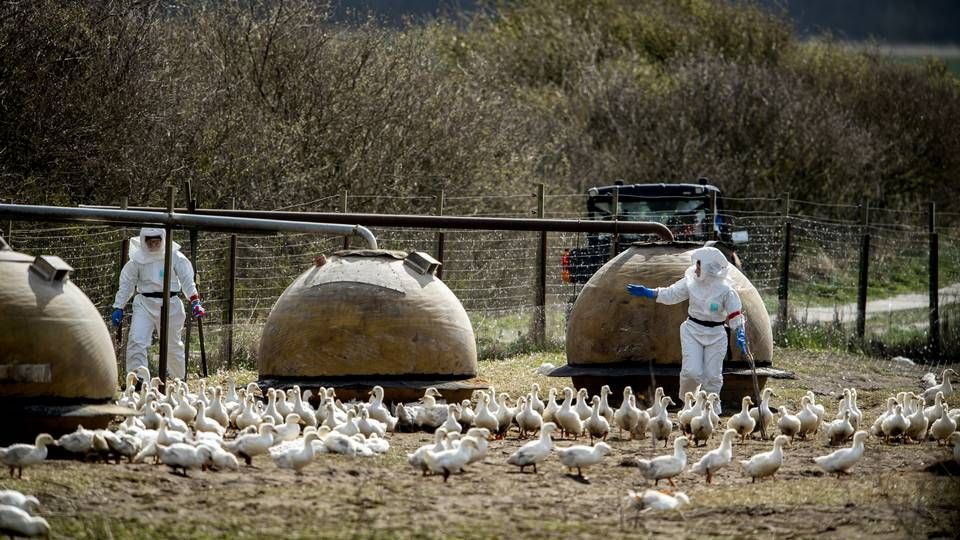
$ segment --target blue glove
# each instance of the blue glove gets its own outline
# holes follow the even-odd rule
[[[626,287],[627,292],[633,296],[649,298],[657,298],[657,290],[651,289],[639,284],[628,284]]]
[[[746,341],[746,337],[744,328],[745,327],[741,326],[736,329],[736,344],[743,354],[743,355],[747,355]]]
[[[119,327],[122,322],[124,313],[123,309],[117,307],[112,313],[111,318],[112,326]]]

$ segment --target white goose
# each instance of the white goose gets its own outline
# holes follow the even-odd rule
[[[666,480],[673,486],[672,478],[682,473],[686,466],[687,458],[684,450],[689,444],[687,437],[683,436],[679,436],[674,441],[674,454],[659,456],[649,460],[638,460],[637,462],[640,473],[648,480],[654,480],[656,486],[661,478]],[[664,397],[664,399],[669,399],[669,397]]]
[[[853,447],[836,450],[831,454],[814,458],[814,462],[827,473],[840,475],[845,473],[859,461],[864,452],[864,443],[868,436],[867,431],[857,431],[853,436]]]
[[[851,415],[850,410],[845,410],[842,418],[832,421],[826,428],[826,432],[831,446],[839,445],[844,443],[853,435],[855,431],[849,420]]]
[[[560,462],[571,471],[576,468],[579,477],[583,477],[582,469],[599,463],[608,454],[612,451],[612,448],[604,442],[600,441],[595,446],[577,445],[564,448],[556,448]]]
[[[302,474],[302,470],[314,459],[315,451],[312,442],[318,439],[318,432],[310,432],[304,436],[302,448],[291,448],[284,452],[271,452],[271,457],[278,468],[292,470],[298,475]]]
[[[731,416],[728,420],[727,425],[727,429],[735,429],[741,438],[741,444],[746,440],[744,439],[752,433],[756,424],[756,420],[750,415],[750,407],[753,403],[751,396],[744,396],[742,399],[742,405],[740,413]]]
[[[582,421],[586,420],[591,414],[592,409],[591,408],[589,394],[585,388],[580,388],[575,395],[575,400],[572,405],[574,410],[576,411]]]
[[[375,435],[379,437],[385,437],[387,430],[387,425],[375,419],[370,418],[368,410],[361,407],[359,418],[356,419],[356,424],[359,431],[366,438]],[[456,422],[452,410],[448,417],[447,423],[451,421]],[[451,409],[456,405],[450,405]]]
[[[476,462],[485,458],[488,446],[488,439],[490,436],[490,431],[485,428],[470,428],[464,438],[472,438],[476,443],[476,448],[473,452],[470,459],[468,460],[468,464]]]
[[[924,414],[928,421],[931,424],[941,417],[942,411],[948,408],[944,403],[944,397],[942,392],[938,392],[934,399],[934,404],[923,409]]]
[[[539,395],[541,389],[539,383],[532,383],[531,387],[530,398],[529,398],[532,404],[533,409],[542,416],[543,411],[544,413],[545,405]]]
[[[908,418],[909,425],[904,436],[920,444],[926,435],[929,423],[923,412],[923,400],[918,396],[914,396],[916,403],[915,411]]]
[[[48,523],[44,518],[31,516],[24,510],[16,506],[0,505],[0,534],[11,537],[19,537],[30,538],[43,536],[49,537],[50,528]]]
[[[228,451],[244,459],[248,466],[252,465],[252,458],[258,455],[266,454],[274,443],[277,432],[276,427],[271,424],[262,423],[259,427],[258,433],[241,435],[232,441],[223,443],[223,447]]]
[[[417,450],[412,453],[407,454],[407,462],[413,467],[420,470],[424,476],[430,470],[426,463],[426,455],[428,451],[432,451],[436,453],[441,452],[446,449],[444,444],[444,440],[447,434],[446,430],[442,426],[434,431],[434,443],[420,446]]]
[[[475,412],[469,399],[465,399],[461,401],[460,410],[460,418],[459,420],[462,426],[468,429],[473,426],[475,417]]]
[[[602,401],[601,397],[594,396],[591,414],[583,425],[588,433],[592,444],[594,439],[600,439],[605,440],[609,432],[609,422],[600,412]]]
[[[164,402],[159,404],[158,410],[163,417],[167,424],[167,429],[186,434],[190,432],[190,427],[186,422],[179,418],[175,417],[172,406],[168,403]]]
[[[736,430],[728,429],[724,433],[719,447],[707,453],[695,464],[691,468],[692,471],[699,474],[705,475],[707,483],[711,483],[713,474],[730,463],[732,459],[732,443],[737,434]]]
[[[446,418],[442,426],[448,433],[461,433],[463,430],[462,426],[457,419],[458,410],[458,406],[454,404],[449,404],[447,407],[448,410]]]
[[[609,385],[602,385],[601,390],[599,412],[601,416],[602,416],[607,420],[608,424],[613,423],[614,419],[614,411],[609,404],[609,395],[611,391]]]
[[[892,413],[885,418],[881,426],[884,436],[885,442],[889,443],[890,439],[902,439],[909,426],[909,421],[903,415],[903,409],[902,405],[897,404],[894,408]]]
[[[486,393],[481,392],[479,398],[477,410],[474,420],[474,425],[477,427],[484,428],[490,431],[491,434],[498,434],[499,423],[498,419],[492,414],[488,407],[488,402],[489,398]]]
[[[198,400],[194,405],[197,412],[196,418],[194,421],[194,426],[197,432],[203,432],[214,433],[221,437],[225,434],[225,427],[220,424],[215,420],[206,416],[206,412],[202,402]]]
[[[499,434],[501,438],[505,436],[509,430],[513,422],[518,409],[518,408],[507,406],[507,400],[510,396],[506,393],[500,393],[497,405],[498,405],[496,413],[499,427]]]
[[[189,425],[193,421],[197,414],[197,409],[189,403],[188,399],[182,389],[178,388],[174,393],[174,399],[178,402],[171,415]]]
[[[291,412],[298,414],[301,418],[301,422],[308,426],[317,427],[316,412],[310,404],[308,400],[304,398],[299,386],[295,385],[292,390],[292,399],[288,399],[291,404]],[[394,426],[396,420],[394,418]],[[387,422],[389,427],[389,422]]]
[[[809,395],[804,395],[801,399],[801,406],[796,417],[800,420],[800,429],[796,436],[801,439],[806,439],[807,434],[812,434],[816,433],[819,427],[820,417],[813,408]]]
[[[684,434],[690,434],[690,426],[692,419],[701,415],[706,401],[707,393],[703,391],[698,391],[695,395],[695,400],[690,408],[680,412],[677,417],[681,430]]]
[[[711,415],[713,410],[712,403],[707,403],[701,410],[701,414],[691,419],[690,424],[690,434],[693,439],[695,447],[699,447],[701,441],[706,442],[711,436],[714,430],[714,426]]]
[[[542,425],[539,439],[529,442],[525,444],[508,458],[507,463],[512,465],[519,466],[521,474],[527,466],[532,466],[535,474],[537,471],[537,463],[544,461],[549,455],[553,446],[552,443],[551,435],[556,429],[556,425],[552,423],[546,423]]]
[[[555,414],[559,410],[559,406],[556,401],[557,395],[557,389],[551,387],[548,392],[548,397],[542,414],[541,415],[544,422],[556,422]]]
[[[746,475],[752,477],[752,482],[756,482],[757,478],[763,478],[774,475],[781,466],[783,462],[783,456],[782,447],[791,439],[786,435],[778,435],[774,440],[772,450],[767,452],[759,453],[753,456],[748,460],[739,461]]]
[[[446,419],[447,413],[447,406],[438,404],[435,398],[442,397],[441,393],[434,387],[428,387],[420,400],[422,405],[415,406],[415,422],[423,428],[430,429],[434,429],[442,425]]]
[[[296,413],[291,413],[286,416],[284,424],[275,425],[276,435],[276,440],[285,442],[289,441],[293,441],[299,438],[301,432],[300,427],[300,416]]]
[[[392,415],[383,403],[384,389],[378,385],[373,387],[371,391],[372,399],[366,406],[370,418],[377,420],[385,424],[389,431],[394,431],[399,420],[396,416]]]
[[[930,434],[937,442],[939,446],[945,443],[957,429],[957,422],[952,419],[949,415],[946,407],[943,406],[941,416],[930,427]]]
[[[823,405],[816,403],[815,396],[814,392],[807,390],[806,396],[809,400],[811,409],[818,417],[817,429],[819,429],[819,426],[822,421],[825,414],[825,408]]]
[[[653,418],[659,415],[662,399],[665,394],[663,387],[657,387],[655,390],[655,395],[650,407],[645,410],[650,418]],[[626,393],[626,387],[625,389],[625,395]]]
[[[4,448],[0,448],[0,461],[9,468],[10,475],[12,478],[16,469],[18,473],[18,478],[22,478],[22,473],[23,467],[38,464],[45,460],[47,456],[47,445],[56,445],[55,441],[50,434],[43,433],[36,436],[34,445],[26,444],[15,444]]]

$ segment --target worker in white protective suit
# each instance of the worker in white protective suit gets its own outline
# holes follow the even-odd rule
[[[159,336],[163,288],[165,230],[161,228],[142,228],[139,236],[130,239],[128,260],[122,269],[111,319],[114,326],[119,326],[123,319],[124,307],[134,293],[138,293],[133,301],[133,311],[129,329],[126,356],[126,368],[128,373],[139,367],[148,367],[148,350],[152,342],[154,329]],[[194,280],[194,270],[188,258],[180,252],[180,246],[175,241],[172,246],[172,264],[173,274],[170,278],[170,297],[168,319],[167,376],[174,378],[185,379],[185,367],[184,348],[181,335],[185,320],[184,306],[178,295],[182,292],[190,299],[193,316],[199,318],[205,315]]]
[[[719,394],[723,383],[722,366],[728,347],[726,324],[735,332],[737,346],[746,354],[745,319],[741,312],[742,304],[728,277],[729,263],[721,251],[713,247],[705,247],[694,250],[691,255],[692,264],[685,272],[685,276],[671,286],[651,289],[639,284],[627,284],[627,290],[631,295],[656,299],[660,303],[670,305],[689,300],[688,319],[680,325],[680,334],[682,353],[682,365],[679,380],[679,392],[681,400],[686,392],[694,392],[699,384],[704,391]],[[716,405],[719,413],[719,400]]]

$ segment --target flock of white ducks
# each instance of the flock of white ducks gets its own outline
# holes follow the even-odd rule
[[[549,389],[544,402],[537,384],[515,401],[492,388],[477,393],[474,400],[446,404],[437,390],[429,387],[419,402],[386,406],[381,387],[375,387],[368,402],[341,403],[333,389],[320,388],[316,396],[295,386],[287,391],[268,389],[264,397],[255,383],[239,389],[229,380],[226,388],[209,387],[201,380],[195,392],[183,381],[175,380],[161,392],[158,379],[143,373],[129,373],[126,388],[118,402],[139,412],[112,430],[79,429],[56,440],[44,433],[33,443],[0,448],[0,459],[12,475],[46,459],[46,445],[55,444],[81,457],[142,462],[150,458],[185,476],[192,470],[239,470],[241,460],[249,466],[256,456],[269,456],[278,468],[300,474],[318,455],[332,453],[369,457],[389,451],[388,432],[404,430],[433,430],[435,440],[407,455],[409,464],[423,474],[441,474],[445,480],[486,457],[488,440],[505,438],[515,425],[518,438],[536,437],[508,456],[507,464],[534,471],[555,452],[561,465],[583,477],[583,469],[598,464],[613,451],[605,442],[614,426],[622,439],[650,438],[653,448],[676,432],[673,453],[635,461],[642,476],[657,485],[661,479],[669,482],[687,470],[687,447],[705,445],[717,435],[721,442],[688,469],[712,482],[716,472],[734,462],[734,443],[777,428],[772,449],[739,461],[743,473],[753,481],[774,476],[785,460],[784,446],[798,440],[808,440],[820,433],[832,445],[853,444],[812,461],[828,474],[846,474],[860,459],[870,434],[888,443],[933,440],[954,445],[954,458],[960,460],[959,409],[949,409],[947,402],[954,394],[950,379],[954,370],[946,369],[940,383],[919,394],[904,391],[888,399],[885,412],[866,428],[854,388],[844,389],[835,420],[827,419],[825,407],[817,403],[811,391],[802,397],[794,414],[787,404],[771,407],[772,390],[764,389],[757,406],[750,397],[743,397],[741,410],[729,418],[723,430],[716,412],[720,396],[700,390],[686,393],[683,407],[673,416],[667,409],[675,402],[658,387],[651,408],[642,409],[628,386],[618,409],[609,406],[607,385],[592,400],[585,389]],[[688,501],[683,494],[668,496],[652,490],[628,496],[632,509],[677,508]],[[591,444],[554,447],[553,436],[558,433],[563,438],[588,437]],[[138,375],[150,381],[140,392],[133,387]],[[314,410],[311,398],[320,405]]]

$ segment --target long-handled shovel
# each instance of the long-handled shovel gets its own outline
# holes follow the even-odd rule
[[[765,428],[760,407],[761,399],[761,394],[755,365],[754,356],[749,346],[749,343],[745,343],[746,351],[745,357],[750,366],[751,370],[752,380],[758,409],[758,420],[760,425],[761,439],[766,440]]]

